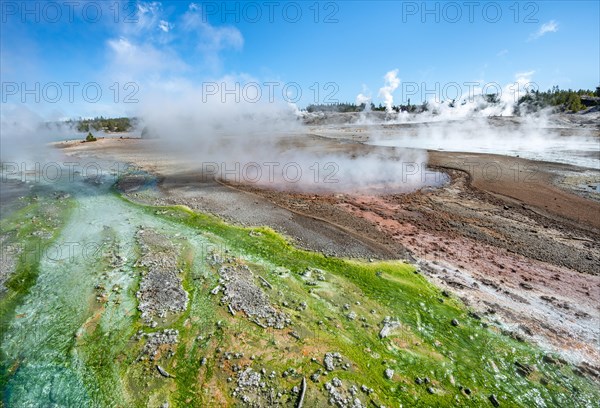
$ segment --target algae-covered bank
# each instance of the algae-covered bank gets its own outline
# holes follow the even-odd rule
[[[299,249],[269,228],[243,228],[181,206],[155,207],[134,202],[116,189],[114,177],[30,188],[17,207],[1,220],[4,283],[1,298],[2,403],[7,407],[81,407],[336,406],[448,406],[595,407],[600,393],[593,382],[567,362],[500,331],[453,296],[432,286],[413,264],[396,261],[361,261],[337,258]]]

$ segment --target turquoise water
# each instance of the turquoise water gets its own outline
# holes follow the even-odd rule
[[[101,401],[101,391],[94,385],[99,381],[78,352],[77,338],[98,308],[95,285],[102,284],[108,297],[98,323],[104,333],[126,341],[137,306],[134,289],[139,277],[134,268],[136,246],[135,235],[139,227],[151,228],[170,237],[187,240],[196,246],[206,245],[206,240],[195,231],[172,225],[123,201],[108,190],[113,180],[106,180],[103,184],[96,186],[59,186],[72,191],[77,206],[51,249],[41,256],[38,279],[15,313],[16,317],[2,338],[3,363],[8,367],[18,367],[5,385],[3,399],[9,407],[83,407],[106,406]],[[102,381],[113,386],[111,398],[116,404],[124,398],[121,382],[117,377],[111,381]],[[115,264],[113,255],[120,255],[120,261]],[[113,291],[115,284],[122,290]],[[111,375],[118,376],[119,372],[113,371]]]

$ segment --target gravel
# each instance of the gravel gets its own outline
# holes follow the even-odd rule
[[[272,327],[279,329],[283,328],[291,322],[285,313],[279,311],[271,305],[268,298],[260,287],[254,283],[254,275],[247,265],[242,265],[235,263],[221,266],[219,270],[220,279],[224,294],[222,302],[229,305],[232,310],[245,312],[247,316],[254,318],[261,326]]]
[[[237,383],[239,388],[246,388],[259,387],[261,380],[261,374],[255,371],[250,367],[240,373]]]
[[[142,354],[141,358],[145,358],[147,356],[153,361],[158,357],[158,353],[162,346],[167,345],[172,346],[177,344],[179,340],[179,334],[178,330],[172,329],[165,329],[165,330],[156,332],[148,333],[143,333],[140,335],[147,337],[147,341],[142,350]],[[171,349],[172,352],[172,347],[168,347]]]
[[[148,269],[142,275],[139,289],[136,295],[139,302],[138,308],[145,323],[152,326],[156,317],[163,318],[169,313],[179,313],[186,310],[188,301],[188,293],[183,289],[182,281],[179,276],[180,272],[177,266],[178,250],[169,242],[168,238],[149,230],[140,229],[136,235],[141,249],[141,257],[137,265]]]

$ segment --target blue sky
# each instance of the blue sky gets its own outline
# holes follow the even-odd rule
[[[454,83],[467,92],[466,83],[484,84],[494,82],[504,86],[519,79],[530,81],[545,90],[556,84],[563,88],[595,88],[600,82],[599,1],[482,2],[402,2],[398,1],[286,2],[122,2],[79,1],[75,7],[64,1],[30,2],[3,0],[1,37],[2,109],[25,106],[47,119],[83,116],[135,114],[138,100],[193,88],[201,95],[208,83],[240,85],[240,90],[232,89],[244,98],[242,87],[250,82],[260,85],[260,102],[270,102],[269,92],[272,88],[276,100],[293,101],[301,108],[312,102],[354,102],[359,93],[370,96],[376,104],[383,102],[379,94],[386,73],[395,69],[400,83],[393,93],[395,103],[411,98],[417,103],[436,93],[443,99],[446,84]],[[218,85],[217,95],[223,98],[224,87]],[[102,97],[96,100],[95,88],[102,90]],[[83,87],[89,84],[87,97],[82,96]],[[302,90],[302,98],[297,98],[297,89]],[[411,82],[416,88],[405,88]],[[37,93],[41,102],[34,102]]]

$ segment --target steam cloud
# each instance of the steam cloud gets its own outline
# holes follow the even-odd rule
[[[569,116],[553,116],[551,108],[520,116],[513,115],[520,96],[526,95],[527,87],[531,85],[534,71],[517,73],[514,82],[504,86],[494,98],[483,95],[481,87],[468,95],[460,95],[453,101],[442,101],[434,97],[427,101],[428,111],[416,113],[404,111],[396,113],[391,108],[393,100],[392,93],[399,85],[396,69],[385,74],[385,86],[380,89],[380,96],[385,100],[386,112],[385,117],[377,116],[372,112],[362,112],[355,122],[356,125],[369,125],[369,144],[402,148],[492,153],[510,155],[517,155],[537,160],[546,160],[571,164],[597,169],[600,164],[597,155],[593,156],[588,153],[597,151],[598,137],[591,128],[582,129],[567,136],[561,134],[561,129],[573,127]],[[598,120],[598,112],[589,114],[588,121]],[[383,124],[387,127],[377,126]]]
[[[4,105],[0,114],[0,161],[5,162],[9,161],[26,163],[30,164],[34,162],[46,162],[57,156],[56,152],[48,149],[47,144],[51,142],[66,138],[75,133],[73,129],[64,122],[54,122],[50,123],[33,111],[24,106],[8,106]]]
[[[517,99],[516,93],[523,92],[533,72],[516,75],[517,89],[513,85],[504,87],[500,100],[493,103],[481,95],[462,103],[463,97],[451,108],[448,103],[431,100],[427,113],[393,112],[393,92],[399,87],[398,70],[386,72],[384,86],[378,91],[386,106],[385,118],[370,110],[371,98],[365,88],[356,98],[357,104],[365,103],[365,111],[356,117],[358,124],[326,125],[321,129],[304,125],[307,112],[300,112],[296,106],[285,103],[250,102],[216,98],[204,102],[200,87],[186,86],[171,90],[157,87],[143,97],[136,114],[140,120],[140,129],[145,126],[160,137],[148,143],[175,166],[187,169],[204,170],[207,164],[217,165],[216,178],[232,179],[231,172],[237,173],[236,181],[252,181],[264,187],[307,192],[404,192],[445,182],[444,176],[427,170],[427,149],[435,149],[513,154],[517,152],[537,158],[565,161],[564,157],[550,157],[547,152],[556,149],[563,152],[570,149],[592,150],[598,145],[594,135],[581,135],[565,139],[548,129],[558,127],[545,112],[521,118],[515,117],[494,122],[494,116],[511,116]],[[75,132],[66,126],[47,127],[40,117],[25,108],[2,111],[2,160],[14,160],[15,156],[25,154],[46,161],[49,150],[43,147],[48,142],[75,136]],[[368,144],[395,149],[358,149],[356,154],[351,155],[334,143],[318,143],[313,145],[307,134],[342,133],[356,125],[367,126],[363,135],[369,135]],[[224,78],[228,89],[233,89],[232,78]],[[588,165],[580,160],[573,163]]]
[[[264,187],[306,192],[362,192],[375,190],[393,192],[412,191],[426,185],[437,185],[444,181],[443,176],[430,172],[426,177],[422,174],[427,160],[426,152],[418,150],[398,149],[392,156],[372,153],[350,156],[333,148],[323,150],[321,145],[315,149],[305,137],[310,131],[304,124],[296,107],[285,104],[236,102],[217,99],[200,104],[200,89],[195,89],[170,97],[161,93],[146,99],[142,105],[140,113],[144,125],[160,136],[155,142],[165,154],[196,170],[217,169],[215,176],[228,180],[250,181]]]
[[[392,113],[393,101],[393,92],[397,89],[400,84],[400,80],[397,76],[398,72],[398,69],[395,69],[386,73],[384,77],[385,84],[379,91],[379,96],[383,98],[387,113]]]

